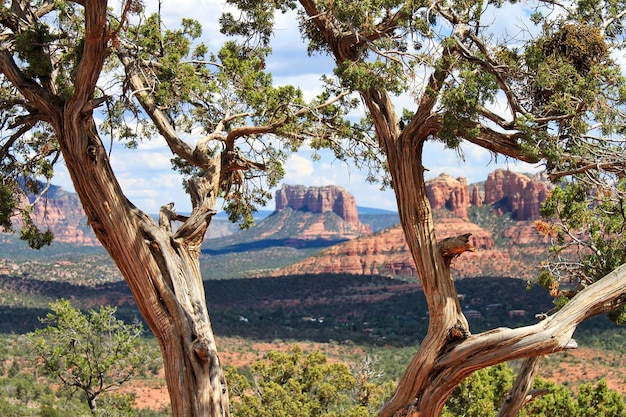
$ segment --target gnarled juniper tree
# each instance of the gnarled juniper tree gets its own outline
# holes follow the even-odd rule
[[[229,415],[227,391],[209,318],[198,258],[204,236],[221,197],[231,218],[246,227],[256,206],[266,203],[269,189],[283,176],[281,161],[305,140],[333,141],[344,132],[342,95],[325,95],[306,103],[298,87],[273,87],[271,76],[263,71],[268,48],[227,43],[218,51],[211,52],[200,42],[201,24],[186,18],[178,29],[164,29],[159,15],[145,16],[141,0],[4,1],[0,8],[0,173],[0,227],[11,228],[13,215],[22,213],[22,236],[35,248],[50,242],[51,233],[39,230],[29,217],[29,207],[19,206],[21,190],[37,194],[52,177],[56,163],[63,160],[94,233],[115,262],[132,291],[141,312],[160,344],[173,414],[178,417]],[[164,140],[170,149],[174,168],[183,173],[192,205],[189,217],[175,213],[172,204],[163,204],[158,223],[126,198],[111,168],[106,143],[113,138],[131,146],[141,140]]]
[[[616,312],[626,303],[626,266],[624,262],[624,189],[626,142],[624,138],[626,87],[618,61],[624,52],[624,4],[621,0],[584,2],[550,1],[545,2],[378,0],[286,0],[250,2],[230,0],[245,13],[223,18],[227,31],[240,36],[254,31],[262,37],[272,33],[271,19],[264,18],[269,8],[298,10],[300,30],[311,54],[328,54],[335,62],[332,74],[325,74],[327,92],[349,91],[362,101],[366,115],[362,121],[353,123],[344,143],[335,147],[338,156],[346,158],[384,155],[386,176],[395,191],[401,223],[429,305],[429,331],[401,379],[395,393],[379,412],[379,416],[439,416],[448,396],[463,379],[479,368],[513,359],[528,358],[512,393],[499,415],[514,415],[528,398],[539,356],[566,349],[579,322],[601,313]],[[448,240],[443,247],[436,237],[431,209],[425,189],[424,170],[429,161],[423,145],[431,140],[460,152],[467,143],[482,147],[494,155],[532,163],[543,163],[548,176],[560,186],[543,212],[559,221],[538,225],[561,246],[554,248],[554,255],[566,256],[565,248],[577,244],[585,247],[575,269],[565,271],[565,264],[556,258],[547,263],[541,280],[559,294],[558,282],[570,278],[583,284],[560,309],[535,325],[514,329],[503,328],[473,335],[459,303],[450,268],[450,259],[472,246],[468,239]],[[518,11],[520,27],[496,26],[498,18]],[[414,99],[410,108],[402,110],[394,99],[402,93]]]

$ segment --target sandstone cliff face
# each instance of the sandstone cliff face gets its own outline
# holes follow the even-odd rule
[[[49,229],[53,232],[55,241],[90,246],[99,245],[95,235],[87,224],[87,219],[79,200],[75,194],[68,193],[61,191],[57,191],[53,197],[40,199],[35,202],[33,213],[33,221],[43,230]],[[22,196],[22,203],[23,207],[32,202],[26,196]],[[14,218],[16,227],[20,227],[19,222]]]
[[[478,185],[474,184],[472,188],[472,193],[470,203],[471,205],[479,207],[483,205],[484,198],[480,192]]]
[[[417,272],[406,243],[402,229],[398,225],[375,234],[336,245],[321,251],[315,255],[275,272],[274,276],[307,273],[348,273],[366,275],[417,277]],[[512,266],[520,272],[520,278],[526,278],[537,271],[532,271],[528,268],[523,268],[504,251],[497,249],[491,233],[475,224],[459,218],[446,218],[436,223],[436,233],[439,240],[464,233],[472,233],[470,240],[477,252],[466,252],[454,260],[452,264],[454,277],[467,277],[485,275],[498,275],[507,276]]]
[[[542,238],[532,227],[525,223],[519,227],[515,226],[507,231],[507,237],[514,238],[523,234],[524,238],[519,244],[514,239],[504,248],[497,248],[490,232],[468,221],[457,218],[447,218],[437,222],[436,231],[438,240],[464,233],[472,233],[471,242],[476,248],[476,252],[466,252],[453,260],[451,266],[454,278],[466,278],[480,276],[496,276],[529,279],[535,279],[540,269],[532,262],[528,262],[529,256],[541,257],[541,252],[545,251]],[[274,272],[274,276],[309,273],[348,273],[362,275],[380,275],[394,277],[398,276],[419,278],[401,228],[398,225],[375,234],[339,244],[323,250],[311,257]]]
[[[540,205],[550,193],[547,183],[532,179],[525,175],[503,170],[498,170],[491,174],[484,184],[484,195],[478,185],[473,185],[471,193],[465,178],[455,178],[444,174],[427,182],[426,189],[432,208],[440,211],[435,228],[438,240],[466,233],[472,233],[471,241],[477,252],[465,252],[452,262],[453,277],[460,278],[479,276],[508,276],[526,279],[535,279],[539,271],[535,260],[540,259],[548,242],[535,229],[530,220],[538,218]],[[399,225],[382,232],[343,243],[324,250],[314,256],[277,271],[276,275],[323,272],[328,273],[346,272],[355,274],[416,277],[416,269]],[[492,213],[499,215],[510,213],[515,222],[499,238],[508,242],[497,249],[491,233],[468,220],[468,207],[482,205],[492,206]]]
[[[484,184],[484,197],[476,183],[472,187],[471,195],[466,178],[454,178],[444,173],[434,179],[427,181],[426,186],[427,195],[433,209],[444,208],[451,212],[455,215],[464,219],[468,219],[467,210],[471,206],[494,205],[497,214],[511,213],[512,217],[517,220],[528,220],[540,218],[539,209],[541,204],[549,194],[549,185],[545,182],[532,179],[525,175],[506,170],[500,169],[490,173]]]
[[[368,234],[372,232],[369,226],[361,224],[359,220],[356,202],[354,196],[341,187],[332,185],[320,187],[308,187],[301,185],[290,185],[284,184],[281,189],[276,192],[275,199],[276,205],[275,212],[279,212],[288,208],[299,211],[315,213],[320,213],[333,212],[360,234]]]
[[[541,203],[549,196],[549,188],[547,183],[534,180],[525,175],[505,170],[496,170],[488,175],[488,177],[484,184],[485,195],[484,200],[484,204],[488,205],[493,204],[500,212],[510,212],[515,220],[526,220],[535,219],[540,217],[539,209]]]
[[[454,178],[444,173],[436,178],[427,182],[426,187],[426,191],[430,202],[433,209],[442,208],[446,208],[455,215],[464,219],[468,218],[467,210],[471,203],[468,184],[466,178]]]

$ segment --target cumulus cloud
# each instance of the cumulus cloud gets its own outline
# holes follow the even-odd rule
[[[284,165],[285,173],[284,181],[293,184],[305,184],[314,172],[313,164],[311,160],[295,153],[294,155],[290,156]]]
[[[170,202],[175,202],[177,210],[183,212],[187,212],[191,210],[189,197],[184,191],[182,187],[182,178],[177,174],[173,172],[164,172],[152,176],[148,175],[136,176],[137,172],[130,172],[128,171],[117,174],[118,180],[123,191],[136,206],[149,213],[158,213],[160,207]]]

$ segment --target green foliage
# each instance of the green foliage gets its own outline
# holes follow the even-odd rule
[[[516,63],[509,61],[516,74],[521,77],[532,103],[532,118],[523,115],[524,119],[518,122],[533,139],[536,149],[549,161],[548,168],[556,170],[573,163],[572,158],[592,158],[590,142],[578,139],[590,130],[591,126],[600,127],[603,134],[613,133],[620,129],[621,117],[618,109],[625,103],[620,90],[625,82],[618,65],[610,58],[611,40],[605,36],[601,28],[592,23],[579,20],[563,20],[544,23],[542,35],[530,41],[521,54],[514,52],[520,60]],[[611,146],[606,141],[603,146]]]
[[[13,216],[19,202],[16,196],[15,191],[16,187],[14,182],[5,183],[4,180],[0,185],[0,228],[2,228],[6,231],[13,231],[13,226],[10,218]]]
[[[551,417],[555,416],[568,417],[590,417],[594,416],[613,417],[623,416],[626,409],[626,404],[620,393],[609,389],[604,379],[599,380],[596,384],[586,383],[580,386],[576,397],[564,386],[540,379],[535,380],[533,389],[546,390],[546,394],[536,397],[521,409],[519,417]],[[442,416],[447,417],[463,416],[472,417],[487,417],[496,415],[513,384],[514,377],[511,368],[506,364],[501,364],[476,371],[454,390],[447,402]]]
[[[442,103],[446,110],[443,117],[442,129],[437,136],[446,142],[447,147],[453,149],[459,146],[459,138],[466,137],[478,137],[479,131],[465,129],[458,121],[467,120],[476,120],[482,106],[486,103],[493,103],[498,87],[495,77],[489,73],[468,65],[460,70],[455,82],[447,85],[443,91],[442,98]]]
[[[29,365],[32,361],[31,352],[24,348],[25,342],[24,335],[13,335],[8,336],[4,335],[0,336],[0,349],[4,355],[2,361],[11,358],[17,370],[11,375],[0,375],[0,415],[10,417],[30,417],[34,416],[49,417],[86,416],[90,414],[83,395],[73,395],[70,390],[58,390],[58,381],[45,379],[34,369]],[[137,409],[134,393],[130,392],[124,393],[113,392],[101,394],[96,415],[102,417],[162,417],[171,415],[168,410]],[[146,345],[146,340],[139,340],[140,345]],[[157,344],[153,339],[149,344]]]
[[[263,23],[258,25],[249,21],[251,28],[246,29],[246,23],[235,24],[233,15],[225,14],[221,20],[223,31],[235,35],[246,33],[251,36],[241,43],[228,41],[215,53],[197,39],[202,35],[201,25],[193,19],[183,19],[179,29],[165,29],[158,14],[149,16],[139,24],[121,33],[125,42],[120,47],[119,55],[131,59],[142,69],[141,75],[146,85],[154,85],[147,99],[142,97],[144,108],[132,105],[133,92],[126,91],[114,100],[103,127],[132,147],[139,141],[151,139],[157,131],[144,111],[148,99],[162,112],[179,134],[196,135],[200,132],[205,141],[197,152],[206,152],[212,159],[221,156],[221,169],[220,186],[216,191],[224,202],[223,208],[232,222],[239,222],[242,228],[248,228],[253,221],[253,213],[271,199],[270,189],[276,186],[284,174],[283,161],[307,139],[345,138],[345,125],[341,119],[345,114],[342,107],[337,107],[333,114],[325,108],[333,106],[322,101],[325,97],[314,99],[310,104],[304,101],[301,89],[291,86],[276,86],[271,75],[265,70],[267,57],[270,51],[265,41],[251,42],[255,31],[262,31],[261,27],[268,24],[274,7],[286,10],[294,6],[275,2],[269,3],[265,8],[256,2],[254,12]],[[207,169],[195,160],[178,154],[172,158],[173,168],[184,175],[186,182],[204,175]],[[139,125],[137,129],[128,129],[129,125]]]
[[[499,364],[474,372],[470,377],[465,379],[453,392],[446,404],[442,416],[447,417],[461,416],[474,417],[488,417],[497,415],[497,411],[512,388],[514,378],[511,368],[506,364]]]
[[[626,405],[621,395],[617,392],[609,389],[606,380],[602,379],[594,386],[591,384],[583,384],[579,389],[577,400],[577,404],[581,412],[577,415],[581,417],[591,417],[595,416],[614,417],[623,416],[626,412]]]
[[[84,394],[91,409],[95,413],[95,400],[100,394],[116,388],[143,372],[156,357],[155,352],[147,349],[138,342],[143,330],[141,324],[128,325],[114,317],[115,309],[111,307],[101,307],[99,311],[92,310],[85,314],[73,307],[65,300],[60,300],[50,305],[52,311],[41,321],[49,326],[27,334],[28,346],[34,351],[33,365],[39,368],[43,374],[58,381],[62,387],[73,391],[80,390]]]
[[[284,12],[296,6],[290,2],[272,1],[262,5],[255,1],[249,5],[257,8],[249,26],[236,24],[233,17],[226,15],[221,19],[224,32],[249,38],[241,45],[228,41],[216,52],[200,41],[203,26],[196,20],[185,17],[177,28],[166,28],[159,14],[145,16],[142,1],[126,1],[119,15],[111,8],[105,26],[110,29],[109,53],[100,78],[108,80],[93,91],[104,120],[97,128],[132,148],[142,141],[154,138],[164,125],[155,123],[148,113],[158,111],[178,141],[185,142],[189,136],[205,138],[193,154],[173,153],[173,168],[184,175],[184,189],[189,190],[188,182],[203,176],[210,168],[201,156],[222,157],[220,184],[215,191],[223,201],[230,218],[245,227],[252,223],[252,214],[272,197],[270,191],[284,175],[283,161],[307,139],[345,138],[347,124],[341,119],[346,113],[341,105],[333,111],[325,111],[324,97],[306,103],[299,89],[291,86],[275,86],[271,75],[265,71],[265,61],[270,52],[267,43],[270,31],[255,39],[271,19],[275,8]],[[2,6],[0,23],[9,33],[10,54],[25,77],[45,91],[52,107],[61,108],[74,94],[77,69],[87,42],[84,25],[83,7],[74,3],[56,1],[41,9],[38,3],[23,4],[24,13],[32,18],[15,17],[15,9]],[[0,139],[2,180],[24,178],[33,182],[51,178],[54,166],[60,157],[60,148],[51,128],[5,76],[0,79],[0,124],[8,128]],[[30,240],[35,248],[47,244],[52,236],[37,229],[34,225],[24,229],[23,237]],[[8,231],[8,216],[15,206],[3,188],[0,222]],[[135,71],[143,84],[150,87],[133,89],[129,80],[130,72]]]
[[[547,389],[548,393],[528,403],[520,412],[519,417],[549,417],[557,415],[564,417],[591,417],[595,416],[610,417],[622,417],[626,411],[626,403],[619,393],[608,388],[606,380],[602,379],[595,384],[588,383],[580,385],[577,397],[574,397],[570,391],[562,385],[540,380],[535,382],[534,389]]]
[[[582,180],[570,179],[553,190],[550,196],[544,203],[541,210],[543,216],[553,221],[555,226],[545,231],[553,240],[553,245],[550,250],[553,258],[546,263],[539,278],[539,283],[551,291],[552,296],[559,297],[559,307],[566,301],[565,294],[569,298],[581,289],[592,284],[626,262],[626,237],[623,232],[626,225],[625,199],[626,179],[617,180],[613,188],[597,187],[592,189]],[[612,321],[622,325],[625,321],[626,310],[622,307],[614,310],[611,314]],[[566,291],[573,289],[572,295],[560,289],[561,285],[565,286]]]
[[[15,47],[18,52],[18,57],[28,63],[28,66],[23,73],[28,77],[37,78],[44,80],[49,80],[53,71],[53,67],[44,49],[47,44],[51,42],[53,38],[50,32],[50,28],[44,23],[38,22],[35,26],[31,27],[26,31],[20,33],[15,36]]]
[[[227,369],[227,376],[231,393],[232,415],[237,417],[256,416],[278,417],[282,416],[305,417],[336,417],[340,416],[363,417],[371,415],[372,410],[380,406],[384,396],[390,393],[390,385],[377,385],[375,381],[368,380],[368,372],[361,372],[355,377],[346,365],[338,363],[328,363],[326,356],[320,352],[305,354],[300,347],[296,346],[288,352],[280,352],[272,351],[267,354],[265,361],[258,361],[247,371],[239,371],[232,367]]]
[[[53,233],[49,230],[42,232],[39,228],[33,221],[30,215],[30,210],[22,210],[22,216],[24,223],[20,230],[20,238],[28,243],[31,248],[36,249],[40,249],[44,246],[50,245],[53,239]]]
[[[48,246],[52,242],[53,234],[49,229],[42,232],[38,225],[34,222],[31,216],[32,206],[20,207],[20,201],[17,197],[21,191],[17,185],[10,186],[0,185],[0,227],[6,232],[15,232],[11,217],[20,214],[22,223],[19,232],[20,239],[27,242],[30,248],[35,249],[40,249],[44,246]]]

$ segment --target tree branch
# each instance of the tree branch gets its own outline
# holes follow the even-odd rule
[[[448,397],[458,384],[476,370],[507,361],[548,354],[571,348],[571,336],[580,322],[589,318],[606,313],[626,304],[626,263],[574,296],[559,312],[536,324],[515,329],[499,328],[479,334],[470,336],[447,347],[448,351],[434,351],[427,337],[405,374],[412,380],[410,386],[405,387],[400,398],[392,398],[379,412],[378,417],[390,417],[402,409],[420,411],[420,417],[438,417]],[[422,398],[430,402],[421,403]]]
[[[442,240],[438,243],[439,250],[447,265],[450,265],[451,261],[456,257],[467,251],[473,252],[476,250],[469,240],[472,234],[470,233],[466,233],[458,236],[446,238]]]
[[[431,384],[415,396],[431,399],[441,398],[441,408],[447,398],[460,381],[476,370],[505,361],[553,353],[570,348],[571,336],[582,321],[595,316],[606,313],[626,304],[626,263],[580,292],[574,297],[558,312],[537,324],[514,329],[500,328],[469,337],[454,347],[448,352],[440,356],[434,365],[432,370],[442,370],[432,377]],[[430,403],[424,417],[434,417],[439,409]],[[429,412],[432,406],[433,412]]]
[[[539,157],[533,155],[529,155],[524,152],[519,141],[524,137],[522,133],[518,132],[509,133],[499,132],[492,129],[480,123],[468,119],[464,119],[460,121],[465,131],[478,131],[477,135],[465,135],[463,139],[480,146],[495,153],[502,154],[529,163],[536,163],[540,161]]]
[[[180,215],[174,211],[174,203],[172,202],[166,205],[162,206],[159,211],[159,227],[160,227],[167,232],[171,232],[171,221],[178,221],[182,222],[186,221],[189,217]]]
[[[622,177],[626,176],[626,167],[623,160],[619,160],[621,161],[598,163],[592,163],[588,161],[581,162],[577,167],[567,170],[552,171],[548,174],[548,178],[552,181],[554,181],[565,176],[580,174],[592,170],[601,170],[617,174]]]
[[[17,88],[24,98],[34,106],[42,114],[42,120],[50,122],[60,116],[63,104],[57,96],[52,95],[32,79],[27,79],[15,62],[11,53],[4,44],[0,46],[0,71],[15,88]]]
[[[516,417],[523,406],[535,398],[548,392],[547,390],[531,390],[533,384],[541,362],[541,356],[533,356],[524,360],[510,394],[506,398],[496,417]]]
[[[144,82],[138,72],[136,63],[130,53],[124,48],[120,48],[117,55],[124,66],[128,78],[127,79],[133,91],[132,95],[136,96],[139,102],[150,118],[153,122],[173,153],[183,159],[199,167],[205,167],[209,162],[208,155],[201,152],[194,152],[194,149],[181,139],[174,128],[171,124],[168,117],[163,111],[159,109],[149,93],[150,89],[145,86]]]
[[[107,0],[91,0],[84,4],[85,14],[85,42],[81,58],[76,70],[75,84],[75,93],[72,99],[80,105],[85,103],[92,98],[95,87],[101,73],[103,65],[108,53],[107,45],[108,41],[107,14]]]

